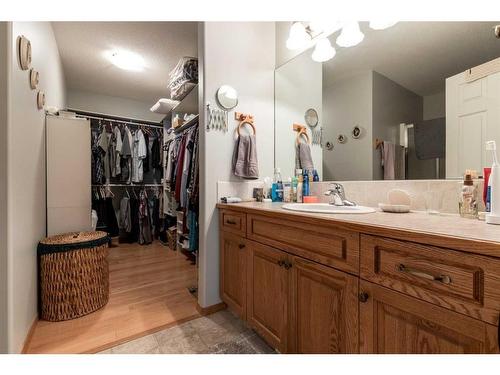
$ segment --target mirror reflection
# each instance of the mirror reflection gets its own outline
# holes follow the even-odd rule
[[[283,175],[292,176],[300,164],[300,157],[304,150],[296,143],[307,143],[312,160],[321,180],[363,180],[461,178],[467,169],[476,171],[479,177],[484,169],[492,164],[485,150],[485,141],[493,140],[500,144],[500,40],[495,37],[494,28],[500,22],[401,22],[384,29],[361,21],[358,25],[331,26],[336,30],[327,37],[316,37],[312,24],[292,25],[286,45],[290,50],[300,45],[300,38],[307,37],[309,45],[314,45],[276,69],[275,78],[275,166],[280,168]],[[311,127],[309,114],[317,112],[317,125]]]

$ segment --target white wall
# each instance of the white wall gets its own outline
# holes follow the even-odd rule
[[[10,43],[11,85],[9,89],[10,101],[9,105],[8,144],[8,223],[7,234],[9,263],[8,284],[9,303],[8,308],[9,352],[19,352],[30,328],[37,315],[37,276],[36,247],[39,240],[44,237],[46,228],[45,153],[45,115],[43,110],[38,110],[36,106],[36,91],[29,88],[29,71],[22,71],[19,66],[16,50],[17,46],[16,37],[24,34],[32,43],[32,65],[40,74],[40,88],[46,92],[46,104],[61,108],[65,106],[65,87],[63,71],[51,24],[47,22],[13,22]]]
[[[281,173],[283,178],[294,176],[295,166],[295,153],[297,132],[293,131],[293,123],[305,124],[304,115],[307,109],[313,108],[318,112],[319,122],[315,129],[319,130],[323,125],[322,98],[322,64],[313,61],[306,52],[276,70],[275,77],[275,166],[281,168]],[[322,179],[322,148],[318,145],[311,145],[311,152],[315,168]],[[312,142],[311,129],[306,126],[307,131]]]
[[[228,133],[209,131],[205,131],[206,123],[205,115],[207,101],[215,106],[215,92],[223,84],[232,85],[239,93],[239,102],[236,111],[254,115],[257,132],[257,146],[260,177],[272,176],[274,161],[274,81],[275,55],[275,23],[266,22],[208,22],[200,24],[198,35],[201,82],[200,115],[201,134],[200,139],[200,195],[202,199],[200,203],[200,246],[198,302],[203,308],[220,302],[219,291],[219,248],[218,213],[215,207],[217,200],[217,181],[241,181],[231,174],[231,161],[234,144],[234,131],[237,124],[233,119],[234,113],[230,113],[229,129]]]
[[[373,72],[373,98],[372,139],[377,138],[399,144],[399,123],[413,124],[422,121],[423,105],[422,97],[416,94],[377,72]],[[383,179],[383,170],[381,166],[381,155],[380,150],[374,149],[372,140],[371,149],[373,153],[373,180],[379,180]],[[416,157],[409,162],[408,172],[418,176],[422,165]],[[410,143],[414,146],[414,141]]]
[[[438,118],[443,118],[446,114],[446,98],[445,91],[443,91],[435,94],[429,95],[423,97],[423,120],[430,120]]]
[[[10,53],[9,47],[10,29],[10,24],[6,22],[0,22],[0,177],[0,211],[0,353],[6,353],[8,346],[8,316],[7,311],[8,289],[7,284],[8,280],[7,273],[8,269],[7,264],[8,260],[7,255],[7,180],[4,176],[7,176],[7,128],[8,116],[7,112],[8,102],[9,61]]]
[[[81,90],[69,89],[67,95],[67,107],[72,109],[121,117],[157,122],[161,121],[165,115],[154,113],[149,110],[154,103],[144,102],[126,98],[105,95]]]
[[[323,88],[323,115],[324,119],[323,134],[323,144],[329,141],[334,144],[334,148],[330,151],[323,147],[323,173],[325,181],[342,180],[371,180],[372,174],[372,71],[364,71],[350,77],[342,79],[329,86]],[[356,140],[351,137],[351,131],[355,125],[362,127],[365,132],[361,138]],[[336,139],[339,134],[344,134],[349,138],[345,144],[339,144]]]

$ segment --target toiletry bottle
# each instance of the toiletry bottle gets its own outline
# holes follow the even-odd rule
[[[291,179],[289,176],[283,183],[283,202],[287,203],[291,202],[291,198],[292,184]]]
[[[485,205],[485,212],[489,212],[490,195],[489,190],[491,189],[491,185],[489,183],[489,179],[491,171],[491,168],[484,168],[483,171],[483,201]]]
[[[303,201],[303,178],[302,171],[303,170],[299,169],[297,171],[297,193],[296,200],[298,203],[302,203]]]
[[[316,169],[314,169],[313,172],[313,182],[319,182],[319,176]]]
[[[298,180],[297,176],[293,176],[295,177],[292,177],[291,188],[291,202],[297,202],[297,190]]]
[[[485,219],[486,223],[491,224],[500,224],[500,166],[497,155],[496,150],[496,141],[487,141],[486,144],[486,150],[492,152],[493,163],[491,169],[489,180],[490,188],[490,212],[486,213]]]
[[[308,196],[309,196],[310,192],[309,187],[310,189],[310,184],[308,172],[307,170],[304,170],[303,180],[302,195],[303,197]]]
[[[277,184],[277,187],[276,191],[277,195],[277,202],[283,202],[283,183],[280,179]]]
[[[461,191],[460,195],[459,204],[459,208],[460,216],[467,218],[477,218],[478,214],[477,201],[477,189],[473,182],[471,174],[466,174]]]
[[[281,177],[280,168],[275,168],[274,177],[273,179],[272,190],[271,198],[273,202],[279,202],[283,200],[281,199],[280,201],[280,188],[279,184],[281,183]],[[281,198],[282,196],[282,183],[281,185]]]

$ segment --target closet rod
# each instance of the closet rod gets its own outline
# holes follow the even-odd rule
[[[129,187],[133,188],[134,187],[161,187],[164,185],[162,184],[93,184],[92,187]]]
[[[164,129],[162,124],[146,121],[136,119],[132,119],[121,117],[107,115],[103,115],[87,112],[75,110],[68,109],[68,111],[72,111],[76,113],[76,115],[84,117],[89,118],[107,121],[124,123],[134,125],[150,127]]]

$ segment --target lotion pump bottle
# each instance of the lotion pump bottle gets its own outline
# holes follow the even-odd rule
[[[491,173],[489,179],[491,187],[490,190],[490,212],[486,214],[485,219],[486,223],[491,224],[500,224],[500,165],[498,161],[496,150],[496,141],[487,141],[486,144],[486,150],[492,152],[493,163],[491,169]]]

